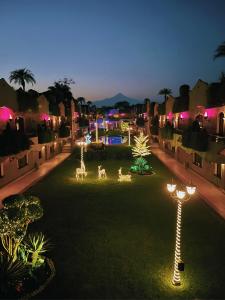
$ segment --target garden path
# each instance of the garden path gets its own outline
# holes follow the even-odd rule
[[[2,200],[8,196],[14,194],[22,193],[33,185],[45,176],[52,170],[70,156],[70,153],[61,153],[56,156],[50,160],[40,165],[38,170],[34,170],[24,175],[3,187],[4,188],[0,188],[0,209],[2,206]]]
[[[225,219],[225,194],[222,189],[218,187],[211,183],[195,172],[190,169],[186,169],[182,164],[155,145],[151,146],[151,152],[169,168],[169,170],[173,172],[180,180],[186,184],[190,183],[190,179],[197,188],[197,190],[201,198],[210,206],[221,216]]]

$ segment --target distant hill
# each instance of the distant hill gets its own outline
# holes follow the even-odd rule
[[[126,101],[130,103],[130,105],[136,104],[141,103],[139,104],[143,103],[143,101],[136,99],[130,98],[126,96],[121,93],[118,93],[118,94],[110,98],[106,98],[101,100],[93,100],[93,105],[94,103],[97,107],[108,106],[114,106],[117,102]]]

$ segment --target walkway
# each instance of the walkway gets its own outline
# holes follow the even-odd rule
[[[190,169],[185,169],[184,166],[175,159],[166,153],[157,146],[152,145],[151,152],[158,157],[158,159],[162,161],[180,180],[186,184],[188,184],[191,178],[193,183],[197,188],[198,193],[203,200],[210,206],[221,216],[225,219],[225,195],[223,191],[219,188],[202,177]]]
[[[4,188],[0,188],[0,208],[3,207],[1,203],[3,199],[10,195],[15,194],[22,193],[33,185],[45,176],[57,166],[63,162],[64,160],[70,156],[70,153],[61,153],[56,156],[50,160],[46,162],[41,165],[40,166],[38,170],[33,170],[24,175],[3,187]]]

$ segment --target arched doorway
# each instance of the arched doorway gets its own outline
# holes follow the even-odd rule
[[[195,120],[198,121],[200,128],[203,128],[203,122],[204,118],[202,114],[200,114],[196,116]]]
[[[224,134],[224,114],[222,111],[219,115],[219,135],[223,136]]]

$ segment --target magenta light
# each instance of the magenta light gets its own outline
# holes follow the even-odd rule
[[[204,118],[207,118],[208,116],[208,114],[206,110],[204,113]]]
[[[209,108],[205,110],[204,116],[205,118],[205,113],[207,113],[207,117],[209,118],[213,118],[217,116],[217,109],[215,108]]]
[[[180,118],[183,119],[189,119],[190,116],[188,111],[184,111],[186,112],[182,112],[180,115]]]
[[[14,113],[10,108],[3,106],[4,107],[0,107],[0,120],[5,122],[8,121],[8,120],[13,118],[14,114]]]
[[[172,120],[173,116],[173,113],[171,112],[169,112],[167,116],[167,117],[168,120]]]
[[[50,120],[50,116],[48,114],[44,113],[42,113],[40,117],[41,120],[44,121],[49,121]]]

